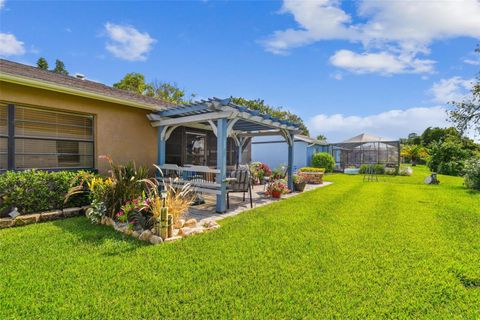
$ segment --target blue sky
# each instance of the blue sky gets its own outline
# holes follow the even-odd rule
[[[445,126],[445,101],[462,97],[468,90],[471,80],[480,69],[480,60],[473,52],[480,39],[480,3],[475,0],[448,2],[373,2],[369,1],[347,2],[326,0],[312,1],[270,1],[126,2],[53,2],[0,0],[0,55],[4,58],[33,65],[38,57],[44,56],[52,65],[56,57],[62,59],[71,73],[82,73],[92,80],[112,84],[122,78],[125,73],[134,71],[144,73],[148,80],[172,81],[203,98],[212,96],[227,97],[231,95],[263,99],[270,104],[284,107],[300,115],[306,122],[312,134],[323,133],[333,142],[364,132],[395,138],[434,125]]]

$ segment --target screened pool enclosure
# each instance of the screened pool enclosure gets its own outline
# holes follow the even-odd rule
[[[359,167],[364,164],[382,164],[388,167],[397,167],[400,163],[400,142],[366,134],[361,134],[340,143],[331,144],[331,150],[336,163],[336,170],[342,171],[346,168],[353,167]]]

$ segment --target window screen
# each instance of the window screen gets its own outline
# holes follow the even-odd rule
[[[88,168],[93,168],[94,164],[93,127],[93,116],[83,115],[52,111],[16,105],[15,114],[15,165],[16,169],[38,168],[43,169]]]
[[[0,104],[0,171],[8,169],[7,168],[7,150],[8,138],[7,115],[7,105],[5,104]]]

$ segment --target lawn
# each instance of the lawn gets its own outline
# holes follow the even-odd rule
[[[440,176],[441,185],[429,187],[421,182],[428,172],[423,168],[416,168],[413,177],[382,177],[380,182],[362,182],[362,176],[331,175],[326,178],[334,184],[224,220],[219,230],[166,245],[152,246],[128,239],[104,226],[93,226],[82,217],[0,231],[0,319],[21,318],[219,318],[408,318],[480,318],[480,194],[466,191],[460,178]]]

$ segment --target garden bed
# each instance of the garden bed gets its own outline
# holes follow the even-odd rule
[[[323,182],[323,180],[324,172],[299,172],[298,174],[304,177],[306,183],[311,184],[322,184]]]
[[[123,233],[128,236],[153,244],[160,244],[166,242],[170,242],[182,239],[182,238],[218,229],[220,226],[215,220],[204,221],[200,223],[195,219],[192,218],[187,220],[183,219],[180,219],[170,226],[168,226],[168,232],[166,237],[162,237],[158,231],[154,228],[145,230],[141,229],[133,230],[128,223],[122,223],[107,217],[103,217],[100,222],[101,224],[113,227],[117,231]]]

